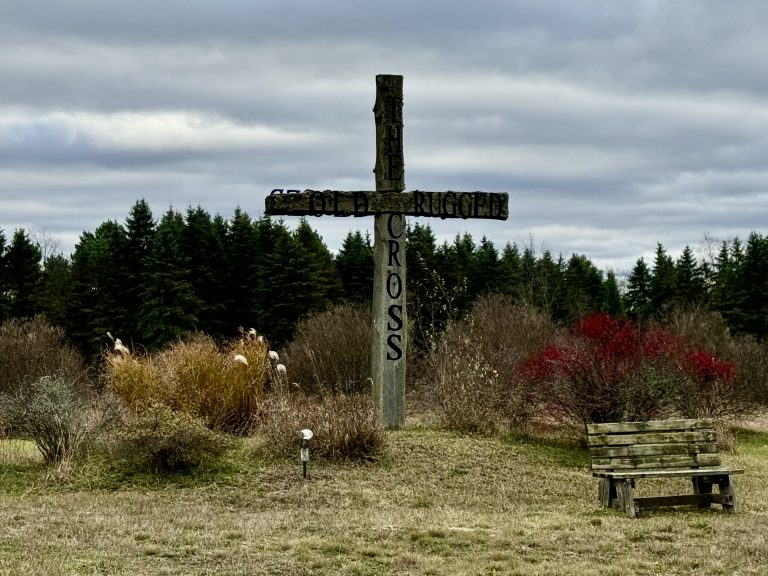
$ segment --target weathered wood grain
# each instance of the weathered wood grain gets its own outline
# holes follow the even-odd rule
[[[611,458],[618,457],[668,455],[710,453],[717,453],[718,449],[716,443],[694,443],[642,444],[615,446],[595,446],[590,448],[590,453],[593,458]]]
[[[735,475],[745,473],[744,469],[717,467],[713,468],[685,469],[657,470],[623,471],[593,470],[593,477],[633,478],[637,479],[644,478],[664,478],[679,477],[698,476],[715,478],[724,475]]]
[[[591,423],[587,424],[587,430],[588,434],[605,434],[638,432],[665,431],[681,431],[705,429],[714,429],[715,423],[713,419],[685,419],[681,420],[667,420],[640,422],[596,423]]]
[[[700,455],[686,455],[633,457],[625,458],[592,458],[592,470],[632,470],[678,468],[707,467],[719,466],[721,462],[719,454],[702,454]]]
[[[359,217],[393,213],[420,217],[506,220],[509,214],[508,207],[508,192],[465,192],[457,191],[435,192],[426,191],[392,192],[317,190],[306,190],[302,192],[272,194],[266,197],[265,206],[266,215],[323,216]]]
[[[716,441],[716,431],[704,429],[702,430],[687,432],[652,432],[642,433],[642,432],[619,434],[593,434],[588,437],[588,443],[590,447],[597,446],[625,446],[643,444],[690,443],[712,443]]]

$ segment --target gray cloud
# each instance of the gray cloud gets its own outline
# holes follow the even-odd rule
[[[702,241],[705,233],[724,238],[744,236],[768,222],[768,115],[766,75],[760,73],[768,50],[768,5],[752,0],[727,5],[713,0],[566,1],[392,2],[383,8],[349,0],[275,2],[234,0],[221,6],[204,1],[59,3],[6,0],[0,28],[0,227],[8,234],[17,226],[47,230],[71,250],[78,235],[108,219],[122,220],[138,197],[148,199],[158,216],[170,205],[182,210],[193,204],[227,216],[239,205],[255,216],[262,212],[264,195],[274,187],[368,189],[372,187],[374,74],[397,73],[405,75],[406,181],[408,188],[508,191],[511,197],[509,222],[430,221],[441,242],[467,230],[478,240],[485,234],[498,245],[533,242],[558,254],[583,253],[602,266],[626,269],[661,242],[673,252]],[[311,221],[334,250],[348,230],[369,225],[359,220],[323,218]]]

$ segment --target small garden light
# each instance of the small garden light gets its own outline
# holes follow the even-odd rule
[[[303,476],[305,480],[307,477],[307,470],[309,458],[309,441],[315,434],[309,429],[304,429],[300,431],[301,436],[301,440],[300,457],[302,463],[303,469]]]

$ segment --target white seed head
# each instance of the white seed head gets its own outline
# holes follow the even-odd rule
[[[122,354],[130,354],[130,350],[125,346],[123,344],[119,338],[115,340],[114,346],[114,350],[121,353]]]
[[[234,361],[243,364],[247,366],[248,362],[244,355],[238,354],[234,355]]]
[[[276,370],[278,374],[286,374],[287,370],[284,364],[277,364],[276,366]]]
[[[279,362],[279,356],[277,352],[273,350],[270,350],[268,354],[271,361],[275,362],[275,363]]]

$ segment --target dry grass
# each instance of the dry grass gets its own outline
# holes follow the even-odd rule
[[[245,336],[233,341],[223,351],[209,336],[199,335],[190,339],[172,344],[155,355],[140,355],[112,353],[105,357],[105,379],[109,386],[133,412],[142,413],[158,403],[203,419],[211,429],[237,432],[248,428],[263,399],[266,385],[271,375],[271,369],[266,342]],[[235,360],[236,354],[245,357],[247,364]]]
[[[216,476],[166,483],[148,480],[115,486],[98,476],[64,487],[47,484],[41,471],[22,487],[12,482],[0,483],[0,511],[5,525],[0,533],[0,574],[222,575],[311,574],[554,575],[758,575],[767,573],[768,541],[768,434],[764,431],[739,431],[740,447],[736,454],[726,454],[726,464],[744,466],[748,474],[735,478],[742,510],[730,516],[716,510],[659,510],[635,520],[596,507],[596,481],[589,475],[587,454],[572,446],[552,441],[536,443],[467,436],[413,427],[388,434],[388,458],[375,465],[339,465],[310,461],[310,480],[303,481],[299,461],[260,464],[238,458]]]

